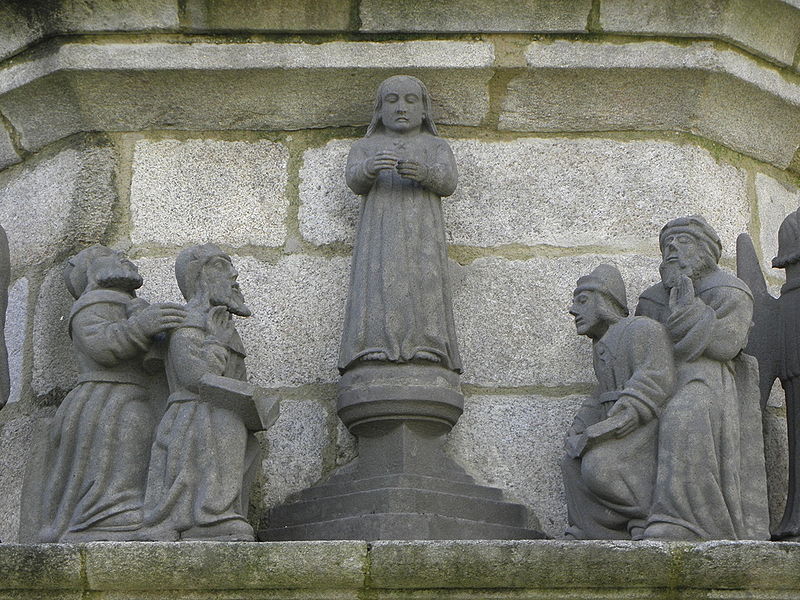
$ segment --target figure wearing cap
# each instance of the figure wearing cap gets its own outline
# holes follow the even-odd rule
[[[258,466],[259,448],[256,438],[248,429],[240,416],[204,400],[201,393],[201,381],[207,373],[245,382],[247,378],[244,360],[246,353],[232,316],[250,316],[251,312],[245,303],[237,281],[238,273],[228,255],[212,243],[185,248],[177,257],[175,269],[178,285],[186,301],[187,316],[184,323],[170,335],[166,367],[170,392],[165,413],[159,423],[153,447],[145,501],[145,524],[153,540],[201,540],[252,541],[255,534],[246,519],[249,505],[249,490]]]
[[[565,536],[574,539],[640,539],[648,515],[655,476],[658,417],[674,386],[675,376],[670,343],[663,326],[649,318],[629,316],[624,283],[617,268],[603,264],[577,281],[570,313],[574,318],[578,334],[593,340],[593,364],[598,383],[595,394],[587,400],[578,412],[565,440],[567,454],[561,463],[567,498],[569,525]]]
[[[766,481],[757,369],[754,359],[742,352],[746,345],[753,315],[753,297],[745,282],[718,267],[722,247],[719,237],[702,216],[690,216],[672,220],[663,227],[659,240],[663,259],[660,268],[662,281],[641,294],[636,314],[648,316],[664,324],[672,341],[678,380],[676,392],[666,405],[660,420],[657,476],[652,509],[644,535],[645,539],[685,540],[734,539],[769,539]]]
[[[76,300],[69,315],[68,327],[78,368],[78,384],[61,403],[51,428],[47,467],[40,512],[42,542],[79,542],[95,540],[135,540],[142,523],[142,505],[154,421],[142,361],[155,336],[181,324],[186,313],[182,307],[168,303],[151,305],[137,298],[135,292],[143,284],[137,268],[121,253],[102,246],[94,246],[81,252],[69,261],[64,274],[67,288]]]

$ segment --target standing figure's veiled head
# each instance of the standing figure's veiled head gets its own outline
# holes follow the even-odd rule
[[[64,274],[66,286],[73,297],[77,299],[85,292],[97,289],[114,289],[131,293],[142,286],[143,280],[139,274],[138,269],[126,256],[123,252],[100,245],[95,245],[82,251],[68,261]]]
[[[595,339],[601,338],[612,324],[629,315],[625,286],[620,273],[615,267],[602,263],[589,274],[578,279],[576,287],[573,293],[573,301],[569,311],[575,320],[577,333]]]
[[[660,271],[664,285],[669,288],[673,288],[684,274],[694,281],[716,269],[721,256],[722,246],[718,235],[702,216],[692,215],[671,220],[662,228],[659,238],[662,260]]]
[[[373,117],[366,133],[366,137],[382,130],[387,130],[403,133],[416,131],[421,128],[434,135],[439,135],[432,117],[430,96],[425,85],[417,78],[406,75],[398,75],[387,78],[379,85],[377,93]]]
[[[175,266],[176,278],[180,290],[186,301],[202,303],[211,306],[225,306],[233,314],[249,317],[252,313],[246,305],[237,280],[238,274],[229,255],[213,244],[203,244],[184,249],[177,257]]]

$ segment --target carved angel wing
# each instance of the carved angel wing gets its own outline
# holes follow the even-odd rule
[[[778,367],[780,356],[780,348],[782,332],[780,328],[780,317],[777,299],[769,293],[751,237],[746,233],[741,233],[737,239],[736,250],[737,276],[749,286],[753,294],[754,302],[753,324],[745,351],[757,359],[759,367],[759,385],[761,397],[761,408],[765,407],[773,384],[778,375]]]

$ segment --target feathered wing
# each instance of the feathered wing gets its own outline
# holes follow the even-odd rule
[[[745,232],[737,237],[736,252],[737,276],[747,284],[752,292],[754,301],[753,322],[745,352],[757,359],[759,367],[759,385],[761,397],[761,407],[764,408],[775,380],[778,376],[778,370],[780,355],[780,341],[783,334],[780,325],[780,317],[777,299],[769,293],[751,237]]]

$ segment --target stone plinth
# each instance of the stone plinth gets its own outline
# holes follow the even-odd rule
[[[338,415],[359,441],[359,457],[335,473],[328,481],[293,496],[288,503],[270,510],[269,527],[260,532],[261,540],[370,539],[533,539],[546,537],[540,530],[528,528],[530,519],[524,506],[505,501],[501,490],[479,485],[444,452],[445,435],[452,429],[464,409],[458,374],[437,365],[367,363],[349,369],[339,383]]]
[[[169,598],[173,600],[291,599],[300,600],[379,598],[396,600],[426,598],[472,600],[515,598],[530,600],[686,599],[711,598],[768,600],[796,598],[800,580],[800,543],[740,542],[679,543],[586,541],[538,541],[480,541],[376,542],[370,545],[363,541],[248,543],[193,542],[185,543],[93,543],[82,545],[0,545],[0,597],[21,600],[101,598],[132,600]]]

